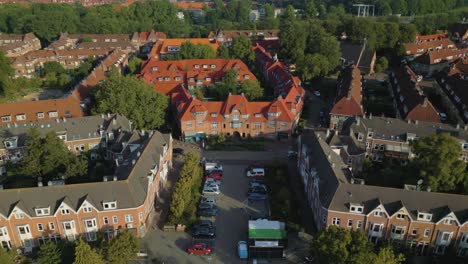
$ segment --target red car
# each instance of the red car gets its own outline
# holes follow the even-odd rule
[[[194,244],[188,248],[187,252],[190,254],[201,255],[208,255],[212,253],[212,249],[208,244],[204,243],[196,243]]]
[[[265,164],[259,161],[253,161],[255,162],[251,162],[248,166],[247,169],[249,170],[253,168],[264,168],[265,166]]]
[[[210,178],[215,180],[218,181],[222,179],[222,174],[218,173],[212,173],[207,175],[206,174],[205,180]]]

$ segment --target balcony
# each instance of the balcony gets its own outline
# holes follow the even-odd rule
[[[233,128],[242,128],[242,122],[238,121],[232,121],[230,125],[232,129]]]

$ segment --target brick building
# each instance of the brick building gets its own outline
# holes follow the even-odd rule
[[[329,226],[334,225],[349,229],[361,229],[373,243],[388,240],[408,245],[417,255],[438,254],[446,254],[452,245],[455,249],[458,256],[468,257],[468,216],[466,212],[468,208],[468,196],[373,186],[365,185],[363,180],[355,179],[348,167],[326,142],[322,134],[300,135],[299,142],[298,168],[304,184],[307,199],[314,216],[314,221],[318,229],[323,229]]]
[[[178,53],[182,44],[186,42],[190,42],[196,45],[208,45],[214,50],[215,54],[218,49],[219,45],[215,40],[211,40],[208,38],[185,38],[183,39],[171,39],[159,40],[155,43],[151,49],[149,58],[159,59],[163,60],[170,55],[174,55]]]
[[[333,103],[333,107],[330,112],[330,128],[335,129],[342,127],[342,125],[349,117],[360,116],[364,114],[362,103],[363,98],[362,93],[362,77],[359,68],[354,65],[350,65],[342,70],[338,76],[337,85],[337,94]]]
[[[434,51],[446,49],[456,49],[456,44],[447,38],[447,33],[442,34],[424,35],[417,35],[414,41],[410,43],[406,43],[402,46],[404,46],[406,56],[413,58],[417,57],[429,51]]]
[[[438,113],[430,101],[424,94],[419,85],[419,77],[412,71],[410,67],[406,66],[403,68],[398,68],[391,72],[389,76],[393,94],[394,102],[394,108],[397,109],[397,117],[400,117],[406,120],[415,120],[429,122],[440,122],[440,118]]]
[[[455,64],[450,67],[448,71],[437,78],[437,80],[442,92],[441,94],[445,105],[450,110],[449,114],[451,113],[458,118],[452,118],[461,122],[466,123],[468,122],[468,95],[466,87],[468,87],[468,56],[467,58],[459,59]]]
[[[0,242],[2,247],[7,248],[20,247],[26,252],[31,252],[32,248],[36,247],[48,241],[72,241],[81,237],[87,241],[96,241],[98,231],[103,232],[106,239],[112,238],[122,229],[128,229],[137,236],[144,236],[153,219],[154,211],[154,203],[158,196],[159,190],[164,184],[168,173],[172,166],[172,139],[170,135],[152,131],[139,133],[135,131],[126,130],[130,124],[125,125],[122,118],[113,115],[109,118],[97,116],[55,123],[41,123],[35,123],[39,130],[68,127],[72,127],[72,131],[67,131],[66,142],[76,134],[86,137],[91,132],[92,137],[86,139],[89,147],[95,147],[104,151],[120,149],[120,154],[112,157],[115,161],[115,173],[110,176],[104,176],[102,182],[93,182],[77,184],[71,184],[51,185],[38,182],[38,187],[30,188],[0,190]],[[103,124],[102,129],[97,123]],[[60,131],[55,131],[61,136]],[[102,118],[102,122],[96,121]]]
[[[41,44],[39,39],[33,33],[19,34],[8,34],[0,33],[0,51],[3,51],[6,56],[14,58],[25,54],[29,52],[41,49]]]
[[[468,48],[463,48],[461,49],[443,49],[439,50],[429,51],[420,56],[410,63],[415,72],[420,74],[432,76],[434,74],[442,71],[455,61],[461,58],[468,58]]]
[[[268,41],[279,41],[279,34],[280,30],[276,30],[222,30],[218,32],[210,32],[207,38],[214,39],[221,44],[226,46],[230,46],[233,40],[234,39],[243,36],[247,37],[253,41],[257,40]]]

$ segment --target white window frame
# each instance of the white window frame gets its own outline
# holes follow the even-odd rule
[[[38,223],[37,226],[37,230],[40,231],[44,231],[43,226],[41,223]]]
[[[48,225],[50,230],[55,230],[55,226],[54,222],[49,222],[49,224]]]
[[[61,214],[64,215],[70,215],[70,210],[68,209],[61,209]]]
[[[115,201],[111,202],[104,202],[103,205],[104,210],[112,210],[117,208],[117,202]]]
[[[424,231],[424,237],[429,237],[430,235],[430,231],[432,231],[428,228],[427,227]]]
[[[340,218],[334,217],[332,219],[332,225],[339,226],[340,224]]]
[[[118,217],[116,216],[112,216],[113,224],[118,224]]]
[[[125,223],[133,223],[134,219],[133,220],[133,215],[131,214],[126,214],[125,217]]]
[[[352,227],[353,225],[353,219],[348,219],[347,227]]]
[[[48,111],[48,116],[52,118],[54,117],[58,117],[58,112],[56,111],[50,111],[49,113]]]

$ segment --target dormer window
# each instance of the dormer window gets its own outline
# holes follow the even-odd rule
[[[398,213],[396,216],[397,219],[402,220],[405,218],[405,214],[401,213]]]
[[[2,116],[1,118],[2,122],[11,122],[11,116]]]
[[[18,121],[22,121],[26,120],[26,115],[24,114],[18,114],[20,115],[16,115],[16,120]]]
[[[58,112],[56,111],[52,111],[48,113],[49,117],[54,118],[54,117],[58,117]]]
[[[254,116],[258,118],[262,116],[261,115],[260,113],[256,113]]]
[[[211,69],[215,69],[216,67],[216,65],[212,64],[211,67]]]
[[[195,64],[194,67],[195,69],[199,69],[199,65],[197,64]]]
[[[350,212],[361,213],[363,212],[363,206],[362,206],[358,204],[351,204],[350,207]]]
[[[373,132],[368,132],[367,136],[368,138],[372,138],[373,136]]]
[[[117,202],[115,201],[113,202],[104,202],[103,205],[104,210],[109,210],[116,209],[117,207]]]
[[[152,67],[153,72],[154,71],[158,71],[158,67]]]
[[[374,216],[378,217],[382,217],[383,216],[383,212],[381,211],[375,211],[374,214]]]
[[[45,216],[50,215],[50,208],[36,208],[35,211],[37,216]]]
[[[417,220],[424,221],[431,221],[432,218],[432,214],[426,213],[418,213]]]
[[[209,115],[212,117],[217,117],[217,113],[214,112]]]
[[[358,140],[359,141],[363,141],[364,138],[362,133],[358,133],[357,141]]]
[[[40,119],[44,118],[45,116],[43,112],[38,112],[37,114],[37,118]]]

